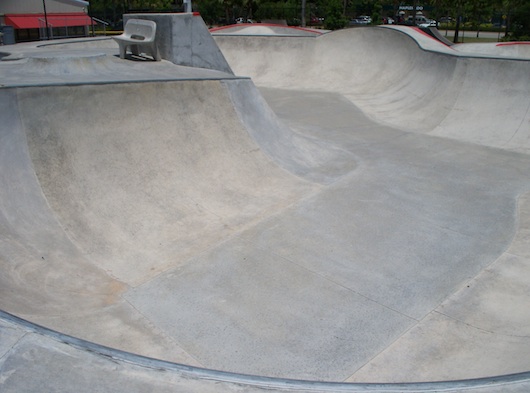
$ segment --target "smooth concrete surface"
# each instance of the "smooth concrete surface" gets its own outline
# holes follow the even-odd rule
[[[265,36],[302,36],[315,37],[329,32],[329,30],[289,26],[267,23],[252,24],[248,23],[241,23],[243,24],[238,24],[216,27],[210,29],[210,33],[213,35],[249,35],[256,36],[254,35]]]
[[[201,80],[227,78],[236,78],[233,74],[215,70],[178,65],[166,60],[158,62],[149,57],[127,55],[127,59],[123,60],[119,58],[119,46],[111,37],[105,38],[70,40],[56,40],[49,42],[26,43],[9,46],[9,52],[4,52],[4,56],[0,57],[1,87],[12,87],[54,85],[109,84],[128,82],[141,82],[175,80]]]
[[[415,391],[527,392],[530,388],[528,365],[530,360],[529,319],[530,248],[529,61],[470,56],[451,49],[414,30],[363,28],[330,33],[319,37],[215,37],[235,74],[130,58],[121,60],[108,40],[57,42],[57,46],[20,45],[1,63],[0,127],[0,309],[17,316],[0,315],[0,387],[7,392],[62,391]]]
[[[465,381],[390,384],[382,383],[353,383],[303,381],[234,374],[198,368],[147,358],[105,347],[61,334],[27,322],[11,315],[0,312],[0,347],[2,378],[1,385],[3,393],[48,391],[59,392],[108,392],[112,393],[153,391],[162,392],[291,392],[452,392],[470,391],[479,393],[524,392],[528,389],[530,373]]]
[[[380,123],[405,131],[428,134],[488,146],[513,150],[527,154],[530,150],[530,116],[528,59],[513,60],[485,54],[459,52],[437,41],[423,32],[403,26],[348,29],[324,35],[317,38],[276,37],[214,36],[236,75],[250,76],[257,86],[337,92],[350,100],[368,116]]]
[[[476,53],[490,55],[494,54],[495,56],[513,58],[521,58],[530,59],[530,42],[499,42],[495,43],[464,43],[455,45],[454,49],[460,51],[468,53]]]

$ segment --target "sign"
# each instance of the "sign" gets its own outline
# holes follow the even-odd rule
[[[411,11],[413,10],[413,6],[411,5],[400,5],[398,10]],[[416,11],[420,10],[421,11],[425,8],[419,4],[417,7],[416,5]]]
[[[416,11],[431,11],[435,8],[432,6],[428,6],[430,5],[425,6],[417,5],[416,7]],[[413,6],[411,5],[400,5],[399,8],[400,11],[413,11]],[[389,5],[384,5],[383,8],[385,10],[392,10],[396,9],[393,6]]]

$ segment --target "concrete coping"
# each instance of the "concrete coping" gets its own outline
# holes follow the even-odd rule
[[[80,351],[92,353],[115,362],[131,364],[148,369],[176,373],[187,379],[216,381],[259,388],[294,391],[292,390],[343,392],[364,392],[368,391],[389,392],[435,392],[449,390],[464,390],[496,387],[511,384],[521,384],[525,386],[530,383],[530,372],[525,372],[513,374],[465,380],[407,383],[356,383],[328,382],[257,376],[209,369],[192,366],[155,359],[108,347],[70,336],[30,322],[6,312],[0,310],[0,320],[15,325],[17,329],[31,333],[35,333],[47,339],[65,344]]]

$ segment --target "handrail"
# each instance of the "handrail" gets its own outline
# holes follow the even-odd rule
[[[53,39],[53,24],[49,23],[50,22],[42,18],[38,18],[39,24],[39,35],[41,40],[44,39]],[[41,34],[42,32],[43,31],[48,34]],[[46,38],[41,38],[44,36]]]
[[[90,15],[91,20],[101,24],[103,25],[103,32],[106,37],[106,27],[110,25],[110,23],[102,20],[98,18],[91,16]],[[92,29],[92,36],[95,36],[94,25],[93,23],[91,27]]]
[[[41,38],[44,36],[48,37],[48,39],[53,39],[53,27],[64,27],[60,24],[57,26],[42,18],[38,18],[39,24],[39,29],[42,33],[42,30],[48,29],[48,34],[46,35],[40,34]],[[110,25],[110,23],[95,17],[89,16],[91,21],[102,24],[103,26],[104,35],[106,35],[106,27]],[[66,21],[70,18],[66,15],[62,18],[59,16],[54,16],[55,19],[60,21],[61,19]],[[66,37],[69,37],[68,32],[68,26],[65,22],[64,28],[66,29]],[[95,36],[94,29],[94,23],[91,24],[92,30],[92,36]]]
[[[102,20],[98,18],[94,17],[89,17],[93,20],[106,26],[110,25],[110,23]]]

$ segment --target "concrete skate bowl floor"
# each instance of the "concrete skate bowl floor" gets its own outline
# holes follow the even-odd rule
[[[420,48],[416,38],[395,30],[362,28],[311,37],[215,37],[236,75],[251,76],[252,80],[219,75],[183,80],[107,83],[69,83],[3,88],[0,95],[3,122],[0,149],[1,309],[38,324],[92,342],[154,358],[222,371],[308,380],[347,382],[402,382],[467,379],[527,371],[530,354],[528,299],[530,248],[528,244],[530,229],[529,61],[472,57],[443,48]],[[167,66],[145,63],[146,68]]]

